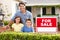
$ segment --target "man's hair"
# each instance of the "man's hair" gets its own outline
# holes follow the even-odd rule
[[[19,7],[21,4],[25,6],[25,3],[21,2],[19,3]]]
[[[31,19],[26,19],[26,23],[28,21],[31,21]]]

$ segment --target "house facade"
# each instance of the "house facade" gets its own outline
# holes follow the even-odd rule
[[[45,15],[49,14],[54,15],[60,15],[60,0],[49,0],[51,1],[47,0],[26,0],[27,4],[26,3],[27,8],[30,8],[30,10],[33,14],[35,18],[38,14],[42,15],[40,14]]]
[[[1,6],[3,10],[3,12],[5,15],[10,14],[8,15],[12,14],[13,15],[18,9],[18,3],[22,1],[25,2],[26,2],[26,4],[27,8],[26,6],[27,10],[31,11],[33,15],[33,17],[37,17],[39,15],[43,16],[44,15],[56,15],[60,16],[60,0],[0,0],[0,4],[2,4],[2,6]]]

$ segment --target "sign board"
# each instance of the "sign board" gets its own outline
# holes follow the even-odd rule
[[[57,18],[56,18],[52,17],[54,18],[50,17],[45,17],[47,18],[43,17],[45,18],[41,17],[37,17],[36,20],[36,31],[39,32],[56,32],[57,30]]]

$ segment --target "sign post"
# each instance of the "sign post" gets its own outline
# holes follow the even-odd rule
[[[57,18],[53,17],[54,18],[50,17],[44,18],[46,17],[42,18],[44,17],[37,17],[36,20],[36,31],[39,32],[57,32]]]

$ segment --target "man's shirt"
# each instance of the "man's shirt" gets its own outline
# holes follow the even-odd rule
[[[26,10],[26,13],[24,15],[20,10],[16,12],[11,19],[12,20],[14,21],[15,17],[17,16],[21,17],[23,24],[25,24],[26,19],[31,19],[32,23],[33,22],[33,18],[32,13]]]

